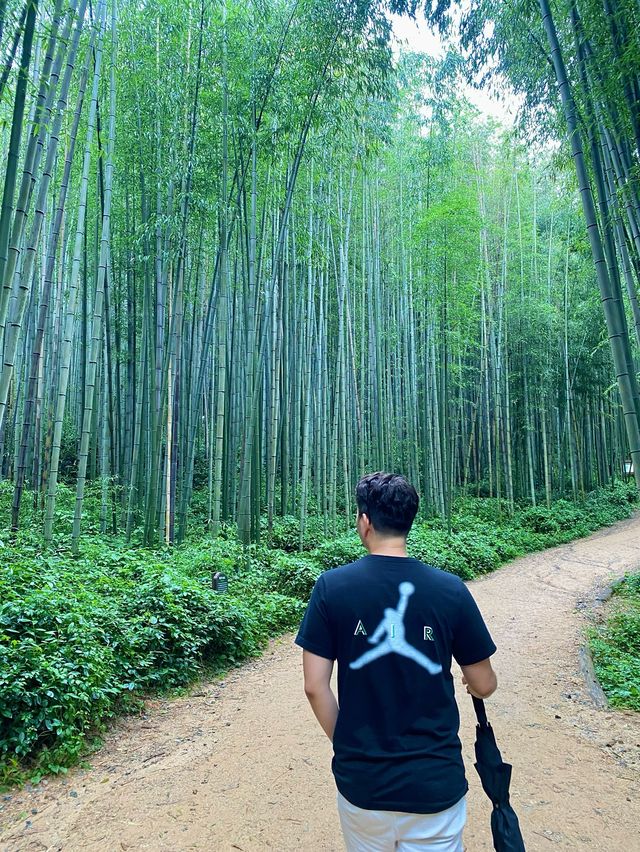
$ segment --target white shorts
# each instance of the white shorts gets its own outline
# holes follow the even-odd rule
[[[466,796],[447,810],[431,814],[417,814],[394,811],[362,809],[352,804],[338,790],[337,795],[338,810],[347,852],[391,852],[395,850],[402,852],[463,852],[462,834],[466,820]]]

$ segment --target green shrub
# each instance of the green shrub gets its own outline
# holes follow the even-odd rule
[[[141,694],[186,685],[209,667],[218,668],[236,664],[261,650],[269,636],[296,628],[305,609],[302,601],[249,582],[237,548],[226,562],[219,553],[213,555],[213,567],[224,568],[230,573],[230,593],[218,594],[210,588],[211,542],[200,548],[189,547],[167,554],[118,549],[116,543],[87,539],[81,558],[73,561],[67,553],[42,556],[27,545],[20,551],[5,549],[0,574],[0,762],[7,774],[17,759],[37,772],[57,771],[76,760],[92,732],[100,731],[111,715],[136,703]]]
[[[591,641],[591,647],[596,673],[603,690],[612,706],[640,711],[640,660],[638,656],[623,652],[607,641],[594,637]]]
[[[309,553],[309,556],[321,566],[325,570],[330,569],[354,562],[363,557],[366,553],[357,534],[353,532],[334,539],[321,545]]]
[[[484,497],[480,498],[465,497],[461,497],[454,500],[453,513],[453,523],[455,527],[457,517],[460,518],[464,523],[468,523],[470,518],[475,518],[495,526],[508,518],[509,512],[508,502],[504,499]]]
[[[553,513],[553,509],[541,506],[532,506],[517,513],[518,521],[523,527],[536,533],[554,536],[559,532],[560,526]]]
[[[495,549],[491,544],[489,537],[480,535],[476,532],[460,532],[452,535],[452,548],[464,561],[473,574],[481,574],[490,572],[498,568],[502,561]]]
[[[623,581],[614,588],[613,604],[617,604],[617,609],[607,620],[605,624],[591,633],[590,645],[597,676],[606,695],[613,706],[627,708],[640,711],[640,574],[626,576]]]
[[[524,544],[521,537],[515,528],[507,527],[499,527],[492,531],[484,529],[483,532],[490,540],[492,549],[494,550],[501,564],[516,558],[526,553],[528,549]]]
[[[116,697],[122,690],[113,651],[101,639],[98,628],[88,623],[79,610],[59,612],[57,598],[38,595],[21,605],[15,602],[4,604],[0,610],[0,756],[13,754],[22,759],[43,748],[51,750],[50,758],[65,765],[76,758],[83,744],[83,734],[92,725],[109,714]]]
[[[514,541],[521,550],[522,553],[532,553],[554,544],[555,542],[551,536],[535,532],[529,529],[514,526],[512,529],[513,533]]]
[[[272,531],[268,533],[266,517],[262,519],[261,523],[263,539],[268,543],[270,547],[283,550],[287,552],[298,552],[300,543],[300,523],[299,518],[289,515],[275,518],[273,524]],[[327,538],[324,531],[324,524],[322,518],[310,516],[306,519],[303,543],[303,551],[311,550],[323,544]]]
[[[473,579],[475,575],[472,568],[463,555],[456,552],[453,546],[453,538],[448,536],[446,532],[432,529],[425,525],[417,525],[412,529],[408,541],[408,551],[409,555],[435,567],[445,570],[467,580]]]
[[[251,552],[247,553],[237,539],[207,538],[193,541],[165,553],[164,558],[179,571],[190,576],[199,577],[207,576],[218,571],[230,576],[241,573],[251,558]]]
[[[640,598],[640,573],[635,574],[626,575],[620,583],[615,588],[615,594],[616,594],[623,598],[629,598],[633,600]]]
[[[318,577],[323,572],[317,563],[308,558],[286,554],[278,554],[270,573],[274,589],[287,596],[307,601]]]

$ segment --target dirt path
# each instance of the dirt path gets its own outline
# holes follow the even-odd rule
[[[224,681],[207,684],[186,699],[150,702],[146,716],[124,720],[93,759],[93,769],[76,771],[0,801],[0,846],[1,852],[151,850],[158,852],[193,850],[260,852],[339,852],[343,849],[335,806],[335,789],[330,770],[331,746],[315,722],[302,690],[300,652],[290,634],[271,643],[264,657],[237,670]],[[500,649],[494,660],[500,679],[500,688],[488,706],[505,757],[514,763],[513,802],[519,814],[529,852],[550,852],[555,848],[636,852],[640,847],[640,718],[634,714],[595,710],[578,665],[578,651],[589,608],[598,587],[640,563],[640,516],[575,543],[518,560],[471,586]],[[472,767],[474,724],[470,699],[459,690],[465,760],[470,770],[469,821],[465,836],[468,851],[490,850],[489,807]]]

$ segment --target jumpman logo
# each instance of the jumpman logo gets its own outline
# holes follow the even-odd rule
[[[405,631],[403,620],[409,598],[416,589],[411,582],[402,582],[399,586],[400,598],[397,608],[385,608],[384,617],[368,641],[373,644],[377,644],[376,648],[366,652],[350,664],[350,668],[359,669],[376,659],[390,653],[396,653],[412,659],[432,675],[439,674],[442,670],[442,666],[434,662],[408,643],[405,638]],[[379,644],[380,640],[386,632],[387,638]]]

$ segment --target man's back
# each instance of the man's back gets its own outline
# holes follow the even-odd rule
[[[346,799],[360,808],[436,814],[459,801],[467,789],[458,736],[459,718],[450,668],[452,654],[461,665],[472,665],[491,656],[496,649],[470,593],[459,578],[407,557],[371,555],[326,573],[319,577],[296,641],[309,652],[338,661],[338,698],[340,709],[333,738],[334,756],[332,767],[338,789]]]

